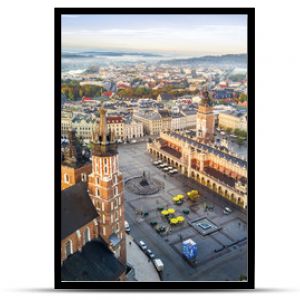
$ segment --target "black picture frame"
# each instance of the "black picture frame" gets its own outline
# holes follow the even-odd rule
[[[255,235],[255,132],[255,8],[200,8],[196,7],[194,8],[55,8],[54,12],[55,22],[55,39],[54,43],[55,51],[55,58],[54,62],[55,70],[55,137],[54,145],[55,149],[55,183],[54,187],[55,191],[55,259],[54,263],[55,271],[55,276],[54,280],[56,289],[96,289],[100,291],[110,290],[117,291],[135,290],[154,291],[168,291],[172,290],[181,291],[186,291],[214,289],[254,289]],[[61,115],[61,105],[60,101],[61,95],[61,14],[179,14],[212,14],[216,15],[220,14],[243,14],[248,16],[248,97],[250,100],[248,103],[248,208],[248,280],[237,282],[219,282],[209,281],[205,282],[197,281],[192,282],[182,281],[170,282],[166,281],[154,282],[61,282],[60,240],[61,216],[60,204],[61,194],[60,183],[61,179],[60,169],[61,159],[60,147],[61,127],[60,123]]]

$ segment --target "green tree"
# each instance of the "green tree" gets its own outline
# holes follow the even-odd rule
[[[240,138],[243,139],[243,138],[247,138],[247,132],[243,130],[237,128],[237,129],[234,130],[234,134]]]
[[[248,96],[246,94],[242,93],[241,93],[239,97],[238,101],[242,103],[248,100]]]
[[[230,128],[226,128],[225,131],[227,134],[231,134],[232,133],[232,129]]]

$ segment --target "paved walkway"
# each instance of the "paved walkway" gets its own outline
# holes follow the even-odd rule
[[[126,234],[126,238],[127,258],[128,263],[134,267],[135,273],[135,277],[137,281],[149,281],[153,282],[160,281],[159,275],[158,274],[152,262],[147,260],[149,259],[148,258],[135,242],[133,240],[132,236]],[[128,243],[131,242],[131,245]]]

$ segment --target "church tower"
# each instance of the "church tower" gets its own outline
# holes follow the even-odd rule
[[[114,132],[109,132],[107,128],[106,117],[106,110],[101,107],[100,110],[100,119],[99,126],[93,135],[92,150],[92,172],[89,176],[88,181],[88,192],[99,215],[100,235],[121,262],[126,264],[126,249],[124,221],[124,204],[123,177],[119,170],[119,160],[116,142],[114,136]]]
[[[210,98],[208,91],[203,92],[203,97],[200,104],[199,105],[197,115],[196,131],[197,135],[197,139],[200,141],[213,141],[214,139],[214,127],[215,129],[214,119],[213,104]]]
[[[83,155],[82,148],[77,139],[75,135],[76,133],[74,129],[68,130],[68,137],[69,143],[62,154],[61,161],[61,191],[81,181],[86,182],[88,176],[92,170],[92,166],[88,158]]]

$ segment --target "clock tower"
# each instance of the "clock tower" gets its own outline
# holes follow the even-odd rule
[[[208,90],[203,93],[203,97],[200,104],[199,105],[197,114],[196,133],[197,138],[199,141],[203,141],[205,142],[214,140],[214,127],[215,129],[214,119],[213,104],[209,96]]]

